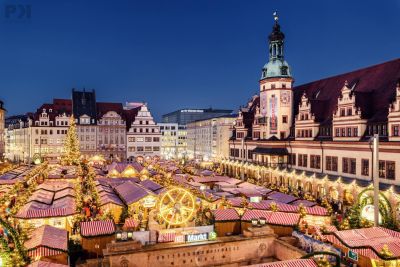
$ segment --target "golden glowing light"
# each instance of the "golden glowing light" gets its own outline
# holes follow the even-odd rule
[[[178,187],[173,187],[162,195],[159,202],[159,213],[163,220],[170,225],[181,225],[185,224],[193,217],[195,209],[195,197],[188,191],[182,188]]]

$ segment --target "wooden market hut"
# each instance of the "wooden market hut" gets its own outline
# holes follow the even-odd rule
[[[95,221],[81,222],[80,227],[81,240],[82,248],[84,252],[89,258],[93,258],[98,256],[102,256],[103,251],[106,247],[106,245],[115,239],[114,233],[116,229],[113,220],[106,220],[104,221]]]
[[[132,211],[137,214],[138,214],[143,207],[144,207],[143,203],[145,199],[149,198],[153,199],[155,205],[157,195],[150,190],[139,184],[129,181],[116,186],[114,189],[117,194],[128,207]]]
[[[371,267],[376,266],[400,266],[400,233],[383,227],[372,227],[370,228],[365,228],[348,230],[336,231],[324,236],[325,240],[341,250],[346,257],[351,261],[355,263],[359,266]],[[353,252],[352,255],[357,255],[357,260],[349,258],[349,251]],[[381,254],[386,250],[386,255]]]
[[[98,183],[96,186],[96,189],[99,195],[100,199],[100,206],[101,210],[105,213],[109,212],[112,214],[113,218],[116,223],[119,223],[121,215],[125,206],[124,204],[111,187],[107,184]]]
[[[270,226],[278,236],[287,236],[291,235],[295,226],[298,225],[300,218],[300,214],[296,213],[277,212],[262,210],[246,210],[241,218],[241,226],[242,232],[252,226],[252,220],[254,219],[259,220],[257,219],[263,218],[266,220],[266,224]]]
[[[44,225],[32,231],[31,238],[24,243],[24,245],[27,250],[28,256],[35,260],[42,259],[49,262],[63,264],[68,264],[68,231],[47,225]]]
[[[241,226],[240,217],[236,209],[232,208],[230,209],[218,209],[213,211],[215,232],[217,233],[217,236],[236,235],[241,233]]]
[[[27,223],[32,224],[37,228],[43,225],[48,225],[67,230],[70,232],[72,227],[70,223],[73,215],[76,215],[75,198],[75,192],[70,183],[58,181],[46,181],[46,182],[38,186],[36,191],[31,195],[27,202],[18,212],[14,217],[17,218],[20,223]]]

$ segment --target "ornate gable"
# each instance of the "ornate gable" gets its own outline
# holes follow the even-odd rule
[[[311,111],[311,103],[305,92],[304,92],[301,98],[299,106],[299,111],[295,119],[295,135],[296,139],[303,140],[312,140],[317,136],[319,128],[319,123],[315,122],[315,115]]]

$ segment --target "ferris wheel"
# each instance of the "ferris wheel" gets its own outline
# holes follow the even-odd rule
[[[165,192],[161,197],[159,204],[159,209],[160,215],[167,224],[176,226],[185,224],[193,217],[195,210],[195,198],[192,193],[182,188],[175,187]]]

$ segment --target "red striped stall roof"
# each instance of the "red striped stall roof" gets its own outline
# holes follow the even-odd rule
[[[290,226],[297,225],[300,219],[300,214],[293,213],[273,212],[272,212],[270,217],[267,219],[267,223],[272,224],[279,225]]]
[[[243,221],[250,221],[253,219],[258,219],[262,217],[266,218],[267,225],[268,224],[280,225],[287,226],[293,226],[299,223],[300,215],[301,214],[295,213],[276,212],[261,210],[247,210],[243,215],[241,219]]]
[[[124,229],[135,228],[139,225],[139,222],[131,218],[130,219],[126,219],[124,224],[123,227]]]
[[[217,209],[219,210],[214,210],[213,212],[215,220],[216,221],[233,221],[240,220],[240,219],[239,215],[235,209]]]
[[[69,265],[66,265],[55,263],[44,261],[37,261],[35,262],[34,262],[27,266],[28,267],[66,267]]]
[[[41,247],[46,247],[50,249],[53,249],[66,252],[68,251],[68,233],[66,230],[57,228],[49,225],[43,225],[33,231],[30,239],[25,242],[24,245],[28,250],[34,250]]]
[[[241,220],[244,221],[250,221],[253,219],[258,219],[262,217],[267,218],[271,215],[271,213],[270,211],[260,210],[246,210],[242,216]]]
[[[293,259],[295,260],[290,260],[274,262],[258,264],[254,265],[247,266],[250,267],[316,267],[318,266],[314,260],[312,259]]]
[[[313,206],[315,207],[305,207],[305,208],[307,212],[307,214],[321,216],[328,216],[328,213],[326,208],[318,206]]]
[[[343,246],[348,248],[352,250],[359,249],[368,249],[372,251],[363,250],[366,255],[370,255],[375,256],[381,251],[384,245],[387,245],[389,249],[393,254],[393,257],[400,258],[400,238],[397,232],[387,229],[380,227],[370,227],[372,228],[367,228],[348,230],[334,232],[330,235],[326,235],[326,240],[338,246]]]
[[[32,258],[32,259],[53,256],[61,254],[67,252],[65,252],[58,250],[52,249],[45,247],[40,247],[30,250],[28,250],[28,256]]]
[[[351,249],[351,251],[353,251],[359,254],[372,259],[379,259],[379,258],[375,252],[371,249],[367,248],[361,248],[359,249]]]
[[[115,233],[115,226],[113,221],[111,220],[107,220],[103,221],[95,221],[81,222],[80,226],[81,230],[81,235],[84,237],[88,237],[106,235],[110,235]]]

